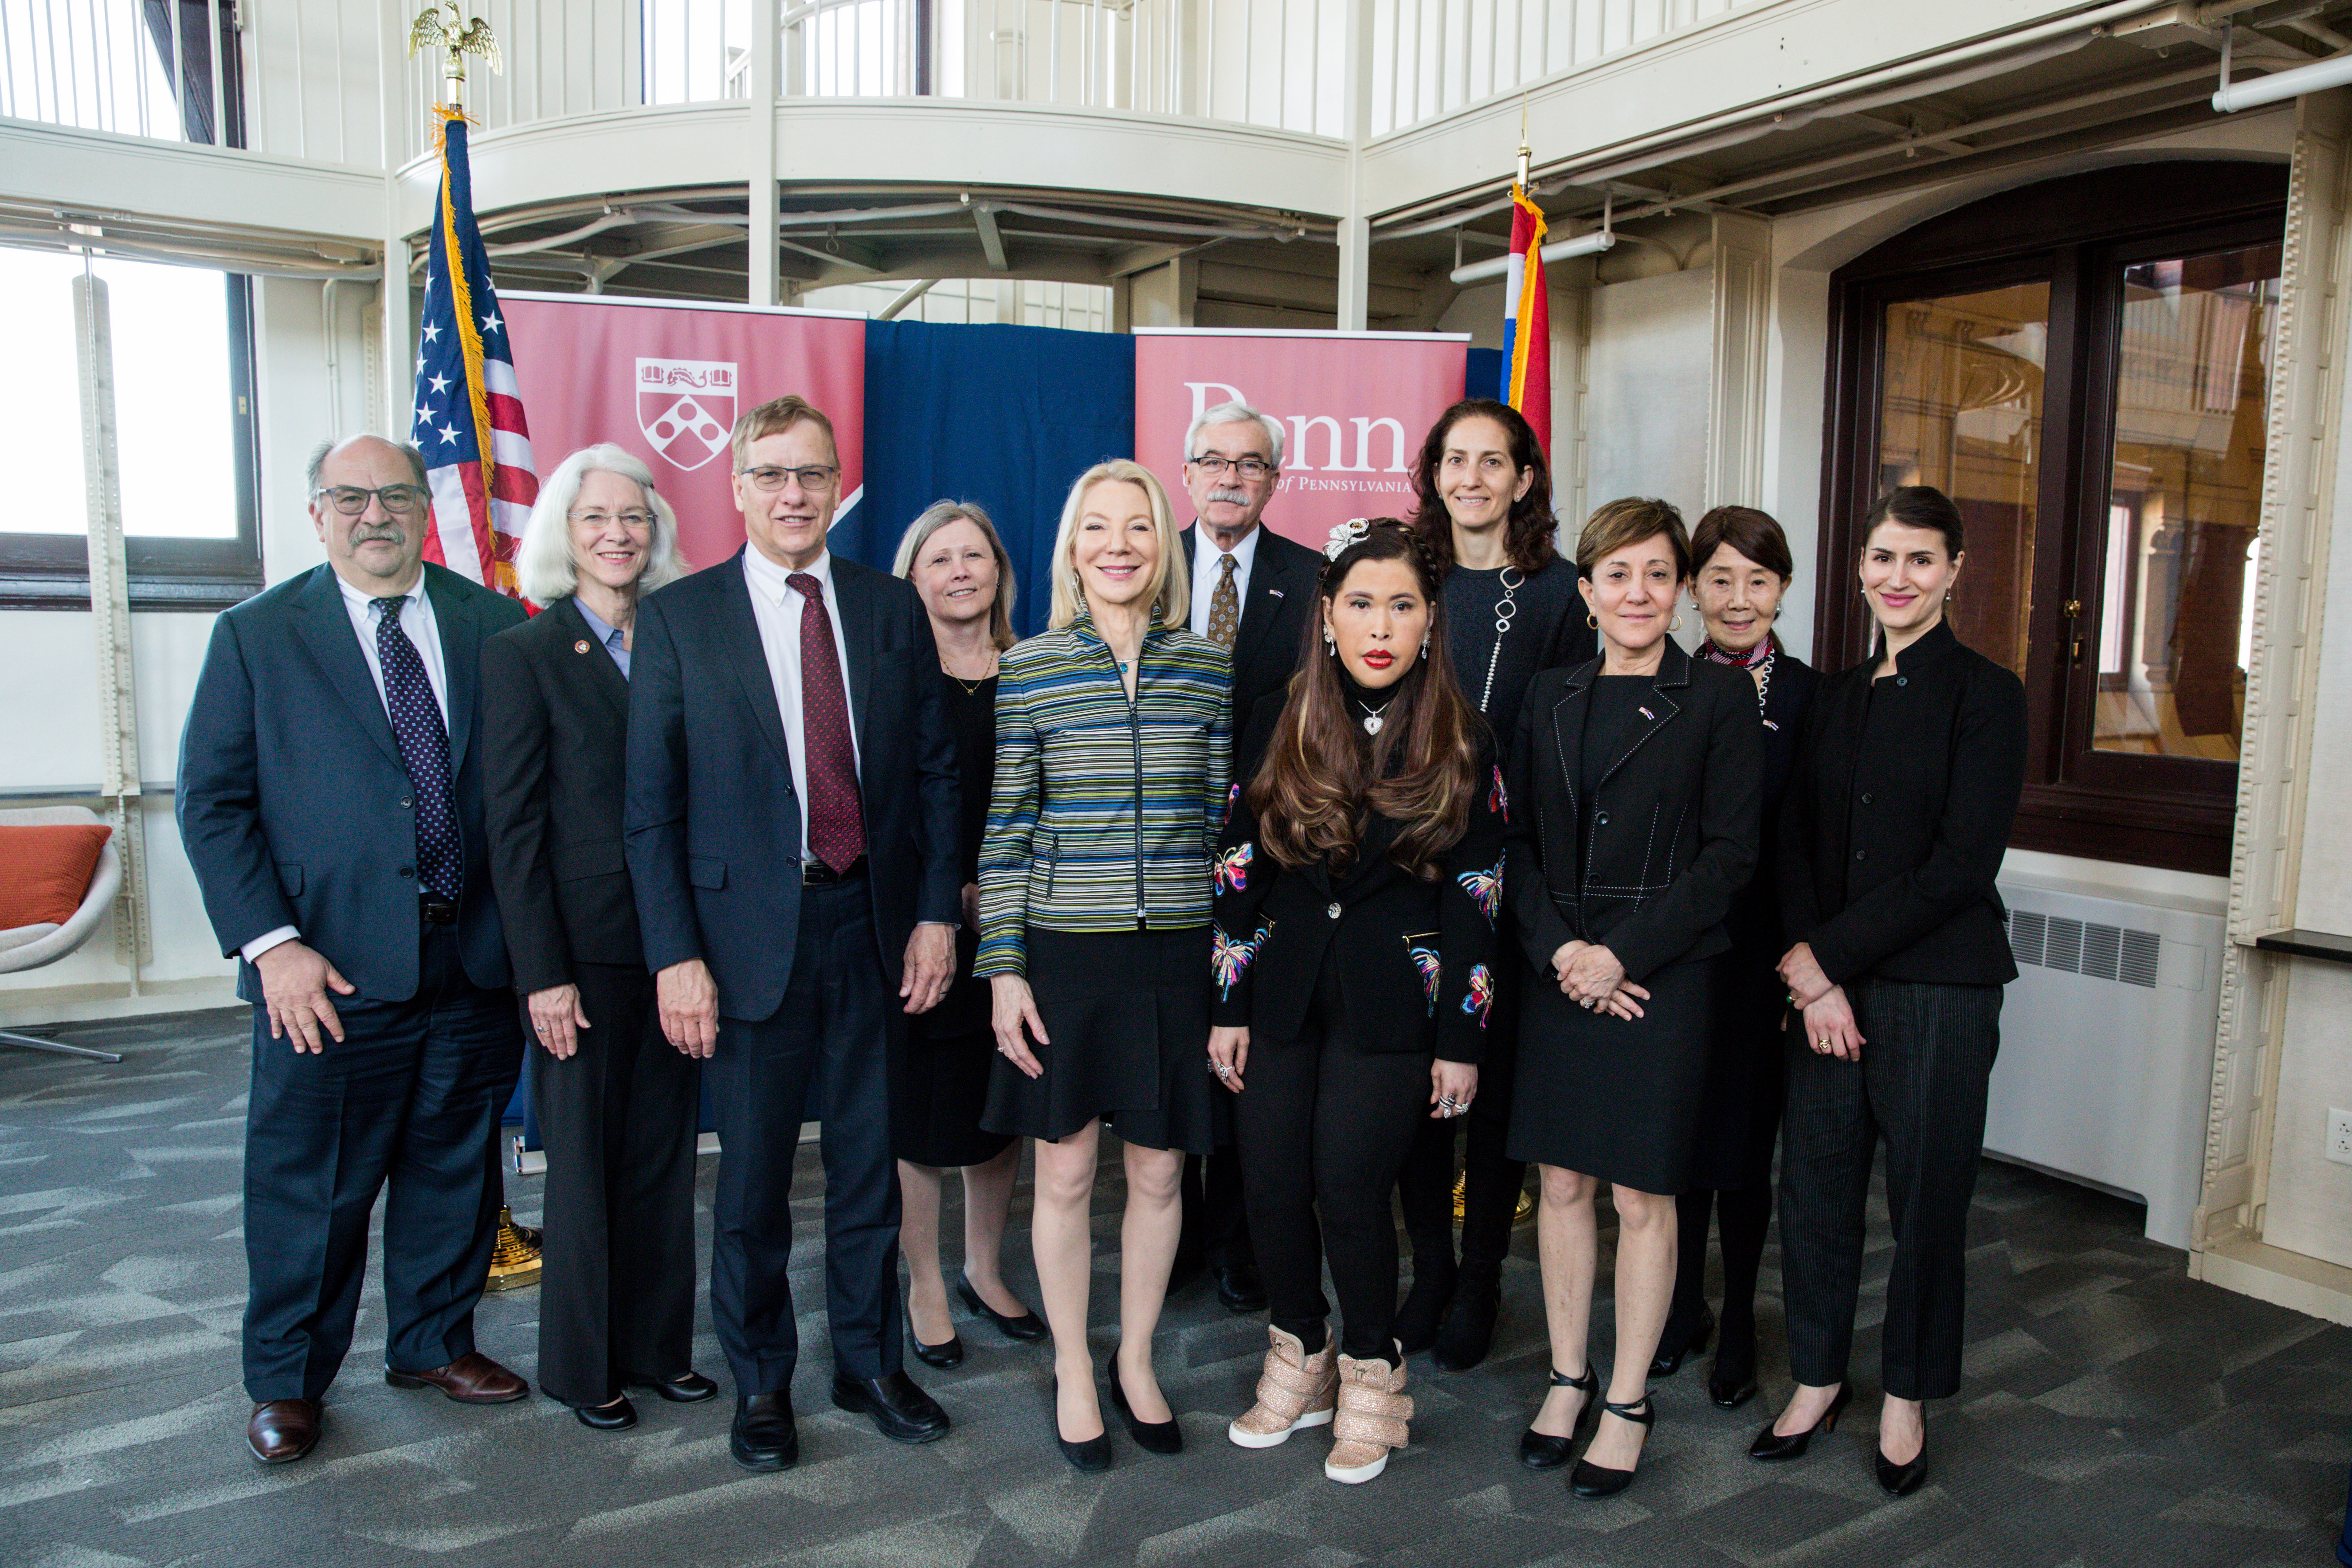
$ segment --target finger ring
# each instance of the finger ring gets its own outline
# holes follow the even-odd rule
[[[546,1026],[542,1025],[535,1026],[536,1032],[542,1035],[546,1033]]]

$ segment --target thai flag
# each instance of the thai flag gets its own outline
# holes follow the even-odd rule
[[[471,207],[466,121],[445,110],[442,174],[431,237],[424,310],[419,333],[413,437],[426,461],[435,522],[425,545],[425,556],[504,594],[518,595],[512,553],[538,489],[531,448],[504,323],[490,279],[483,244]]]
[[[1502,400],[1528,419],[1548,455],[1551,431],[1548,306],[1540,250],[1547,230],[1544,215],[1516,183],[1512,191],[1514,208],[1508,270],[1506,274]]]

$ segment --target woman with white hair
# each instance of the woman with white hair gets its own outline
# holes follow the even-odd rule
[[[955,1332],[940,1258],[940,1224],[943,1172],[959,1169],[963,1191],[963,1264],[956,1291],[968,1309],[1015,1342],[1042,1340],[1047,1330],[1002,1280],[1000,1253],[1019,1164],[1018,1140],[979,1126],[992,1060],[989,986],[972,973],[978,947],[978,868],[995,761],[995,710],[1000,654],[1012,645],[1015,582],[1009,555],[986,511],[975,503],[941,500],[920,513],[901,539],[892,572],[915,584],[936,639],[961,789],[959,858],[965,918],[958,936],[957,975],[937,1006],[912,1017],[893,1053],[892,1140],[903,1198],[899,1238],[908,1274],[908,1328],[915,1356],[929,1366],[961,1365],[965,1349]]]
[[[990,977],[998,1051],[982,1127],[1036,1141],[1032,1247],[1055,1350],[1056,1435],[1066,1458],[1082,1471],[1106,1468],[1112,1455],[1095,1390],[1087,1329],[1091,1257],[1090,1206],[1100,1128],[1108,1123],[1123,1142],[1127,1195],[1120,1246],[1120,1336],[1109,1390],[1131,1437],[1152,1453],[1179,1452],[1181,1434],[1156,1379],[1150,1353],[1178,1238],[1182,1156],[1210,1149],[1211,854],[1225,812],[1231,669],[1223,646],[1187,629],[1188,581],[1166,494],[1147,468],[1122,459],[1090,468],[1070,489],[1053,551],[1051,629],[1006,651],[1001,661],[994,786],[980,866],[982,940],[975,972]]]
[[[693,1185],[698,1077],[695,1062],[669,1047],[659,1029],[623,852],[621,815],[631,632],[640,595],[682,574],[675,517],[643,461],[615,445],[598,445],[572,454],[549,477],[529,519],[516,561],[520,589],[542,611],[482,645],[482,737],[491,874],[528,1032],[545,1054],[533,1057],[532,1095],[547,1159],[539,1375],[542,1388],[597,1431],[635,1425],[626,1388],[646,1386],[674,1403],[709,1399],[717,1385],[690,1368],[695,1283]]]

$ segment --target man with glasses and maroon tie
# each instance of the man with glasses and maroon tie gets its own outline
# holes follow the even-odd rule
[[[218,617],[184,732],[177,805],[181,834],[224,953],[238,957],[238,994],[254,1005],[254,1057],[247,1116],[244,1228],[250,1281],[242,1337],[250,1454],[264,1464],[301,1459],[319,1441],[323,1396],[352,1340],[375,1198],[384,1187],[385,1381],[475,1405],[522,1399],[525,1382],[473,1348],[473,1313],[483,1288],[501,1201],[496,1133],[520,1072],[521,1044],[506,946],[487,866],[477,714],[480,643],[525,616],[520,605],[421,558],[430,515],[422,461],[414,449],[366,436],[319,447],[308,470],[310,512],[329,560]]]
[[[715,1205],[711,1296],[714,1322],[739,1392],[730,1448],[747,1469],[783,1469],[799,1453],[789,1389],[799,1350],[788,1274],[793,1166],[803,1118],[820,1120],[825,1179],[825,1273],[836,1406],[866,1414],[893,1441],[926,1443],[947,1432],[948,1415],[904,1373],[897,1264],[899,1201],[889,1135],[887,1063],[891,1033],[937,1003],[952,977],[960,898],[957,766],[928,615],[908,583],[828,552],[825,537],[838,504],[840,467],[830,420],[806,401],[787,395],[753,408],[733,428],[733,493],[749,541],[735,557],[646,596],[635,630],[625,822],[627,855],[663,1031],[677,1048],[706,1060],[722,1151]]]

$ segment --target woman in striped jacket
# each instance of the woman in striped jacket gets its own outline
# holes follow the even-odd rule
[[[1055,1354],[1057,1440],[1073,1466],[1095,1471],[1111,1459],[1085,1336],[1091,1262],[1090,1205],[1100,1126],[1109,1122],[1123,1142],[1128,1201],[1121,1234],[1120,1342],[1110,1386],[1113,1402],[1134,1440],[1153,1453],[1179,1452],[1181,1436],[1157,1383],[1150,1354],[1180,1228],[1179,1184],[1184,1153],[1209,1151],[1212,1084],[1207,1073],[1212,851],[1226,803],[1230,671],[1224,648],[1187,630],[1188,591],[1182,554],[1164,490],[1139,464],[1114,460],[1084,473],[1069,493],[1053,552],[1051,630],[1010,648],[1001,658],[994,787],[980,865],[982,941],[973,973],[990,977],[999,1052],[982,1126],[1037,1140],[1032,1246]]]

